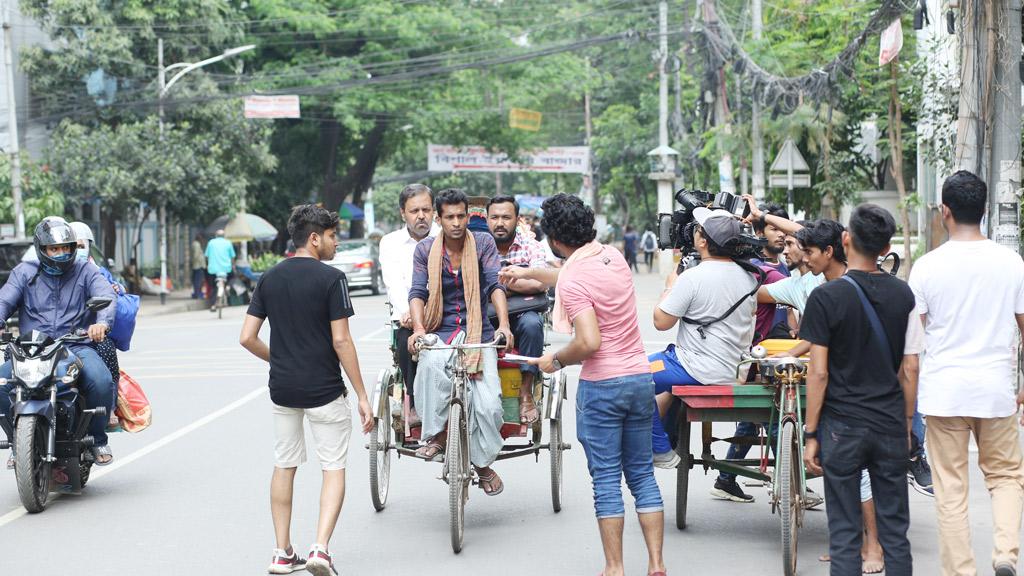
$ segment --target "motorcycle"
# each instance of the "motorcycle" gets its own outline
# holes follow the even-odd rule
[[[10,333],[0,334],[0,341],[12,363],[12,406],[10,415],[0,414],[0,426],[6,435],[7,440],[0,440],[0,449],[8,449],[13,445],[17,488],[22,504],[29,513],[38,513],[45,509],[51,491],[80,494],[87,482],[94,459],[90,449],[95,443],[95,438],[86,432],[93,418],[107,419],[106,407],[87,408],[84,397],[76,387],[84,369],[81,360],[68,348],[69,344],[89,342],[86,330],[80,330],[54,339],[36,330],[13,339]],[[88,311],[95,312],[110,305],[114,299],[96,297],[85,303]]]

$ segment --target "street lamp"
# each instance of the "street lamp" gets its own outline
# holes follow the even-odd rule
[[[163,40],[158,38],[158,82],[159,86],[158,103],[159,138],[163,141],[164,125],[164,99],[167,92],[178,80],[188,73],[195,70],[247,51],[254,49],[256,45],[247,45],[226,50],[222,54],[194,63],[183,62],[170,65],[165,67],[163,63]],[[161,199],[159,209],[160,241],[160,296],[161,306],[166,303],[167,272],[166,268],[167,250],[166,209],[166,199]],[[169,71],[180,69],[168,82],[165,77]]]
[[[678,156],[678,152],[664,143],[649,153],[651,171],[648,176],[649,179],[657,181],[658,197],[658,213],[671,213],[674,207],[673,186],[677,177],[676,170],[676,160]],[[658,258],[659,273],[666,276],[674,265],[672,250],[660,250]],[[667,140],[667,134],[664,139]]]

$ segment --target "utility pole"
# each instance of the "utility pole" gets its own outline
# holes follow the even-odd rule
[[[663,0],[659,2],[659,56],[658,60],[659,78],[659,147],[647,154],[654,160],[652,173],[647,177],[657,181],[657,207],[659,213],[672,213],[674,205],[672,188],[675,180],[675,165],[678,154],[668,143],[668,78],[666,68],[668,57],[668,4]],[[660,274],[667,275],[674,267],[673,254],[671,250],[660,250],[658,261]]]
[[[720,69],[715,71],[716,83],[713,96],[714,102],[714,122],[716,127],[720,128],[725,135],[731,135],[731,126],[729,122],[727,106],[727,95],[724,80],[724,71]],[[735,193],[736,189],[732,173],[733,166],[730,154],[726,151],[719,138],[718,150],[720,158],[718,163],[719,179],[719,191]],[[710,28],[718,28],[718,19],[714,0],[705,0],[703,4],[705,23]]]
[[[994,81],[986,87],[990,94],[993,112],[991,154],[987,180],[989,194],[989,238],[1016,252],[1020,249],[1019,213],[1020,207],[1017,193],[1021,187],[1021,149],[1022,115],[1020,65],[1022,36],[1021,21],[1022,0],[990,0],[988,9],[991,13],[989,22],[996,25],[988,27],[988,34],[993,35],[995,50],[989,55],[994,61]]]
[[[759,202],[764,200],[765,194],[765,166],[763,137],[761,127],[761,106],[758,98],[755,93],[752,97],[751,125],[752,147],[752,189],[753,195]],[[752,24],[752,30],[753,38],[758,41],[762,39],[763,24],[762,19],[762,0],[752,0],[751,4]]]
[[[167,277],[167,237],[166,214],[166,199],[161,197],[158,208],[159,230],[160,288],[160,299],[161,305],[166,305],[167,291],[166,287]],[[164,65],[164,55],[162,38],[158,38],[158,76],[159,88],[158,111],[159,140],[162,144],[164,138],[164,101],[166,78],[166,71]]]
[[[15,219],[15,233],[17,239],[24,239],[26,235],[21,186],[22,182],[18,133],[16,97],[14,83],[13,48],[13,37],[9,17],[10,2],[3,6],[4,63],[7,93],[9,141],[8,151],[10,156],[10,171],[11,189]]]
[[[596,191],[593,176],[593,154],[591,149],[592,143],[591,97],[589,84],[591,67],[589,57],[586,58],[587,82],[584,93],[585,136],[586,144],[588,148],[587,169],[585,176],[583,201],[594,210],[596,215],[598,211],[596,199]]]

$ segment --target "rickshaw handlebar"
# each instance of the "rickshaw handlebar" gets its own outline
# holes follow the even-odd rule
[[[492,342],[475,344],[463,344],[457,345],[441,344],[437,344],[438,339],[436,335],[431,334],[420,337],[417,341],[417,348],[421,350],[469,350],[493,348],[505,348],[505,339],[503,335],[498,334]]]

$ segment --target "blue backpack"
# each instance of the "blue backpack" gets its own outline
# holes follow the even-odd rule
[[[128,351],[136,324],[136,318],[139,308],[140,300],[138,295],[130,294],[123,292],[118,293],[116,303],[117,307],[114,325],[108,335],[114,343],[117,349],[121,351]]]

